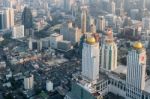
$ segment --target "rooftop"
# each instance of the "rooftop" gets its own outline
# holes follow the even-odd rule
[[[58,33],[54,33],[50,35],[53,37],[61,36],[62,35]]]
[[[133,45],[134,48],[137,49],[142,49],[143,47],[142,43],[140,42],[135,42]]]
[[[115,73],[120,74],[125,74],[126,76],[127,72],[127,66],[119,65],[117,69],[114,70]]]

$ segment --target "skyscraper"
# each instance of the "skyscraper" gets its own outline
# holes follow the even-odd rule
[[[2,11],[0,11],[0,30],[4,29],[4,12]]]
[[[64,0],[64,8],[66,11],[70,11],[71,10],[72,6],[75,2],[74,0]]]
[[[9,8],[9,15],[10,27],[13,27],[14,25],[14,9],[13,8]]]
[[[114,43],[113,34],[111,30],[108,30],[107,33],[107,35],[105,39],[103,40],[105,40],[101,47],[100,55],[101,59],[100,57],[101,62],[100,60],[101,68],[107,71],[112,71],[117,68],[117,53],[118,49],[117,51],[117,46],[115,42]]]
[[[109,10],[111,14],[115,14],[116,10],[115,12],[116,8],[116,5],[114,1],[112,0],[110,0],[110,3]]]
[[[85,5],[82,9],[81,20],[81,29],[82,33],[86,33],[86,29],[87,21],[86,23],[87,19],[86,21],[87,17],[86,13],[86,9]]]
[[[14,25],[14,9],[12,8],[9,8],[5,9],[5,27],[8,29],[12,28]]]
[[[91,37],[87,37],[86,42],[83,43],[82,56],[82,75],[89,79],[89,80],[94,81],[98,79],[99,77],[99,44],[94,37],[90,36]]]
[[[25,36],[34,35],[30,32],[32,32],[33,24],[33,18],[30,8],[25,7],[23,12],[22,15],[22,23],[24,26],[25,32]]]
[[[105,20],[104,16],[98,16],[97,21],[97,25],[96,23],[97,29],[97,30],[102,31],[106,30],[105,29]]]
[[[33,19],[32,14],[30,8],[25,7],[23,12],[22,15],[22,24],[24,25],[25,29],[29,29],[33,27]]]
[[[128,52],[127,61],[127,67],[128,65],[127,71],[126,84],[127,88],[126,86],[127,90],[126,88],[126,95],[131,98],[133,98],[129,96],[134,96],[135,99],[141,99],[142,96],[135,93],[141,93],[141,90],[144,90],[145,86],[145,81],[146,65],[146,52],[144,47],[143,46],[141,42],[135,42],[135,44],[133,46],[132,50]]]

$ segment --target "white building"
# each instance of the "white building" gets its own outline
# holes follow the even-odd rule
[[[52,34],[51,33],[50,40],[50,46],[55,49],[57,49],[58,45],[57,47],[59,41],[63,41],[63,35],[56,33]]]
[[[101,68],[107,71],[112,71],[117,68],[117,53],[118,49],[117,51],[117,46],[115,42],[114,43],[113,35],[112,31],[108,31],[111,33],[107,35],[105,39],[104,43],[102,43],[100,54],[100,62]]]
[[[96,41],[94,37],[88,37],[86,41],[83,45],[82,54],[82,75],[88,79],[92,81],[94,81],[98,79],[99,77],[99,43],[97,42]]]
[[[30,75],[24,78],[24,89],[28,90],[33,89],[34,83],[34,76],[32,75]]]
[[[140,42],[136,42],[133,46],[133,49],[130,51],[129,52],[127,58],[127,76],[126,80],[127,88],[126,92],[127,96],[128,97],[132,98],[134,96],[135,99],[141,99],[142,95],[138,95],[137,93],[142,93],[141,90],[144,90],[145,86],[145,82],[146,78],[145,80],[146,74],[145,76],[146,72],[146,53],[145,49],[144,49],[142,44]],[[134,87],[136,88],[133,88]]]
[[[46,90],[49,91],[53,91],[53,83],[51,81],[47,80],[46,83]]]
[[[24,36],[24,25],[18,25],[20,26],[15,26],[13,27],[12,38],[16,39],[19,38],[23,38]]]

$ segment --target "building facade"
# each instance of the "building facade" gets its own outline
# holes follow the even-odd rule
[[[86,77],[90,80],[95,80],[99,78],[99,43],[95,41],[95,38],[93,37],[89,37],[91,38],[87,38],[86,42],[83,44],[82,55],[82,75]]]
[[[133,98],[136,99],[141,99],[142,95],[136,93],[142,93],[141,89],[142,90],[144,90],[145,86],[145,84],[146,78],[145,80],[146,74],[146,53],[145,49],[144,49],[142,44],[140,42],[136,42],[133,46],[133,49],[130,51],[129,52],[127,58],[127,67],[128,65],[127,73],[127,77],[126,81],[127,87],[126,93],[127,97]]]
[[[100,54],[100,64],[101,68],[107,71],[112,71],[116,69],[117,67],[117,55],[118,57],[117,53],[118,51],[116,43],[114,41],[112,31],[108,31],[107,34],[107,35],[104,40],[104,43],[102,43]]]

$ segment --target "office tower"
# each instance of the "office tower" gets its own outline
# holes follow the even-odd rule
[[[100,54],[100,60],[101,68],[107,71],[112,71],[117,68],[117,46],[115,42],[114,41],[113,36],[113,32],[111,30],[107,30],[107,35],[104,40],[104,43],[102,43]]]
[[[9,15],[9,11],[10,10],[6,9],[5,8],[4,15],[5,21],[4,19],[5,23],[5,28],[9,29],[10,27]]]
[[[98,32],[99,31],[104,31],[105,29],[105,20],[104,16],[98,16],[97,20],[97,24],[96,24]]]
[[[0,11],[0,30],[4,29],[4,23],[5,25],[4,20],[4,12],[2,11]]]
[[[23,12],[22,15],[22,24],[24,25],[25,31],[25,35],[28,36],[31,34],[30,31],[31,29],[32,31],[33,25],[33,18],[30,8],[25,7]]]
[[[12,8],[7,8],[9,9],[5,9],[5,28],[9,29],[13,27],[14,25],[14,9]]]
[[[86,29],[87,27],[86,31],[91,31],[91,26],[95,26],[95,19],[90,15],[88,15],[87,18],[87,22]],[[96,32],[95,31],[95,33],[96,33]]]
[[[126,95],[131,98],[133,98],[129,96],[134,96],[135,99],[143,99],[141,98],[142,96],[138,94],[135,93],[141,93],[141,90],[144,90],[145,86],[145,79],[146,75],[145,77],[146,71],[146,51],[141,42],[135,42],[133,45],[133,49],[132,47],[131,51],[128,52],[127,59],[127,67],[128,65],[127,70],[126,85],[127,90],[126,88]]]
[[[27,28],[32,28],[33,26],[33,19],[32,14],[30,8],[25,7],[23,12],[22,15],[22,23],[25,27],[25,28],[29,29]]]
[[[94,81],[98,79],[99,77],[99,44],[94,37],[90,36],[92,37],[87,37],[86,41],[83,43],[82,56],[82,75],[88,79],[89,80]]]
[[[27,75],[24,79],[24,89],[29,90],[33,89],[34,83],[34,77],[31,73],[31,75]]]
[[[14,9],[13,8],[9,8],[9,15],[10,27],[13,27],[14,25]]]
[[[86,26],[87,24],[86,25],[87,21],[86,23],[87,19],[86,21],[87,17],[87,14],[85,6],[82,8],[81,21],[81,31],[83,34],[86,33]]]
[[[110,0],[109,4],[110,2],[109,11],[111,14],[115,14],[116,12],[116,5],[114,1],[112,0]]]
[[[80,14],[80,2],[76,1],[72,6],[72,16],[76,17],[77,16]]]

